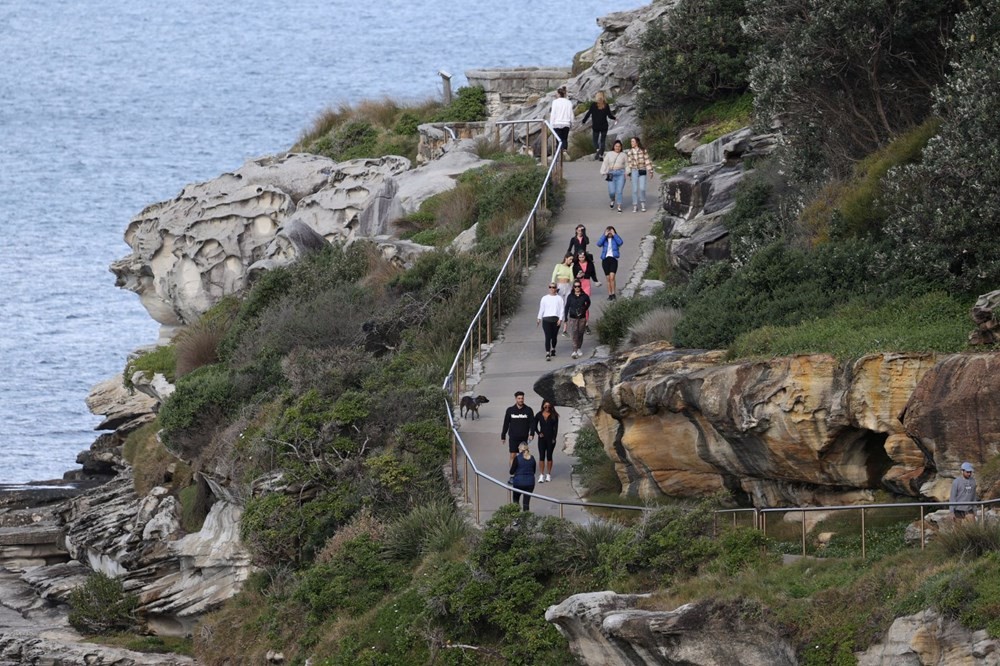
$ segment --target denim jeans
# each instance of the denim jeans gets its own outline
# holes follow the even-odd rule
[[[608,189],[609,199],[615,202],[617,206],[621,207],[623,199],[623,193],[625,181],[625,169],[618,169],[609,172],[612,177],[612,181],[608,181]]]
[[[646,192],[647,174],[640,175],[638,169],[631,170],[632,188],[632,203],[634,207],[646,203]]]

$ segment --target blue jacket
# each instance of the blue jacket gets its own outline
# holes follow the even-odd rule
[[[620,258],[620,253],[619,249],[623,243],[622,239],[616,232],[609,242],[607,235],[601,235],[598,239],[596,243],[597,246],[602,248],[601,253],[601,259],[607,258],[609,250],[612,257],[616,259]]]

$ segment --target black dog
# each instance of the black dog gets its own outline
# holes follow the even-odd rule
[[[462,396],[460,403],[460,416],[466,418],[471,414],[474,421],[479,415],[479,405],[489,402],[488,398],[482,395],[478,395],[473,398],[472,396]]]

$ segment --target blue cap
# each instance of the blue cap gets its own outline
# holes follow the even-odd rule
[[[961,470],[964,471],[972,472],[973,468],[972,464],[968,462],[964,462],[961,466]]]

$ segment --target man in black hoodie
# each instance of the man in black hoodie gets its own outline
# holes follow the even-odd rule
[[[515,405],[508,407],[504,418],[501,436],[501,442],[505,442],[509,433],[510,437],[509,448],[511,464],[518,452],[518,446],[522,443],[529,443],[535,435],[535,416],[532,409],[525,404],[523,390],[515,392]]]

